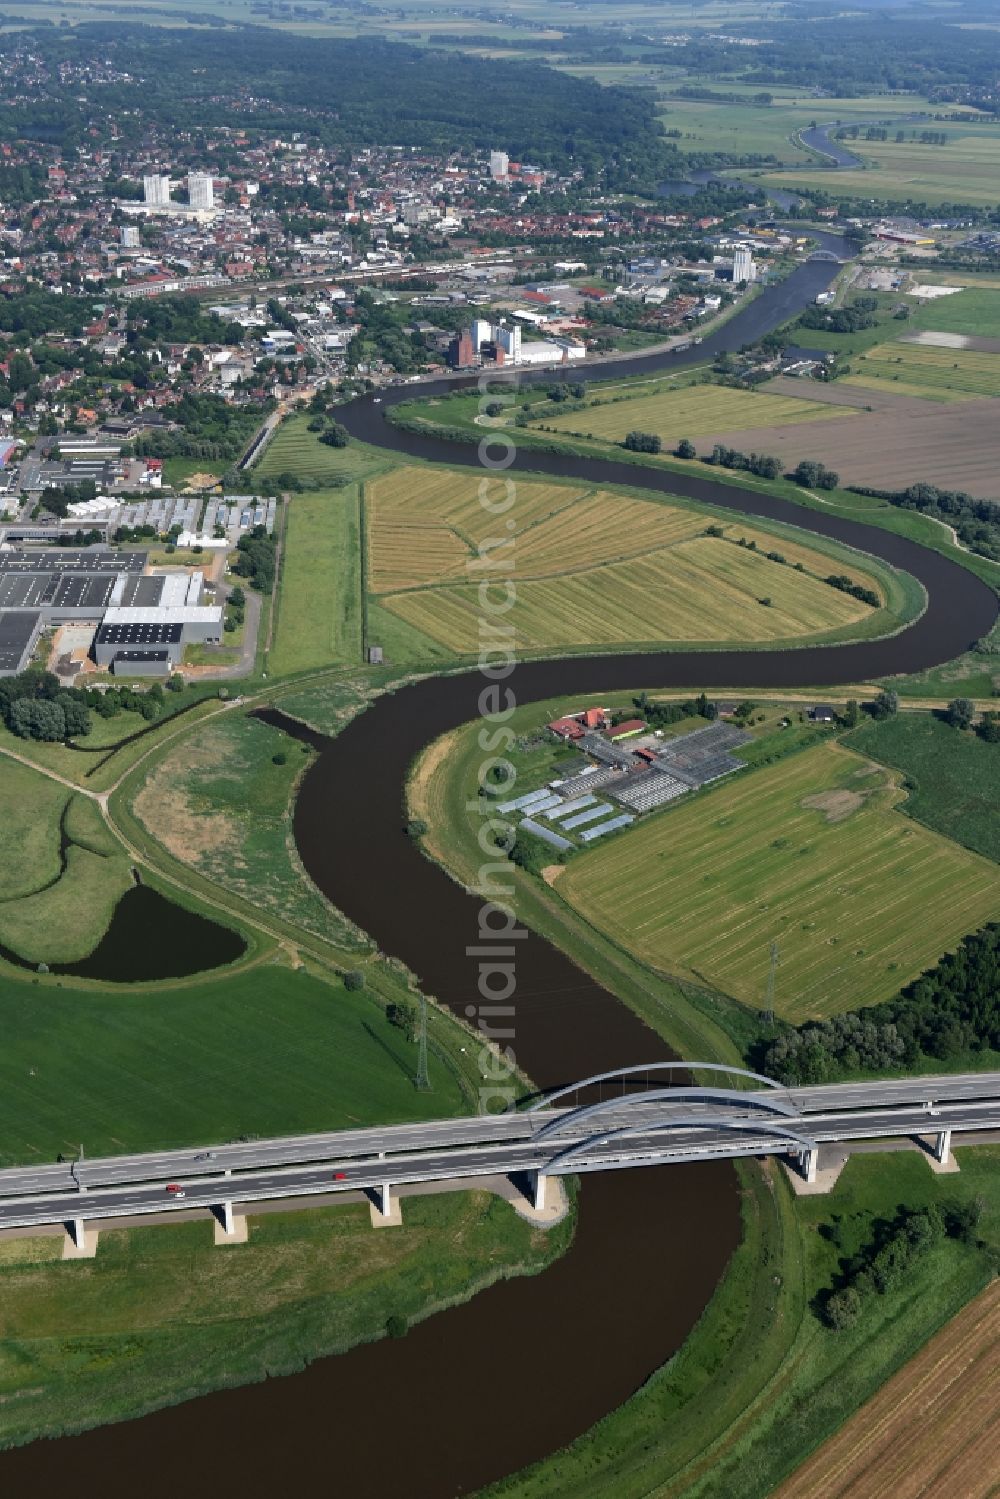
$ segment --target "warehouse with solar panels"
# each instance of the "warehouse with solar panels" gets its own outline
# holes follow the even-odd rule
[[[0,675],[15,675],[27,667],[41,632],[50,626],[74,622],[95,624],[93,655],[99,667],[128,676],[161,676],[178,666],[186,643],[218,643],[223,637],[223,612],[220,605],[205,603],[204,573],[145,575],[145,552],[116,552],[106,548],[36,549],[0,548]]]

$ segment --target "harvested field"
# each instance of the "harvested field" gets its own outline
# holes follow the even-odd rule
[[[808,388],[801,384],[794,396],[742,390],[724,386],[691,386],[675,390],[665,389],[656,394],[615,401],[549,419],[546,424],[562,431],[618,442],[635,429],[660,435],[665,445],[675,444],[680,438],[700,436],[711,431],[750,426],[823,422],[849,416],[849,412],[809,399]]]
[[[802,458],[821,461],[839,473],[842,482],[897,489],[921,481],[967,492],[986,499],[1000,499],[1000,408],[992,401],[969,398],[953,402],[911,401],[882,410],[859,414],[851,423],[730,430],[708,434],[696,443],[700,455],[709,453],[717,441],[744,450],[772,453],[782,458],[787,468],[793,468]],[[914,350],[910,351],[923,354],[941,351]]]
[[[857,777],[870,763],[829,740],[773,765],[740,774],[708,792],[667,809],[607,845],[574,857],[559,884],[560,894],[591,923],[660,971],[692,977],[757,1006],[767,985],[771,941],[781,943],[775,1010],[792,1022],[833,1014],[887,998],[933,963],[968,932],[1000,914],[1000,893],[994,865],[897,813],[902,794],[891,771]]]
[[[889,386],[880,383],[875,390],[863,390],[852,380],[840,379],[834,382],[806,380],[790,376],[777,376],[768,383],[767,389],[778,394],[800,390],[805,386],[812,401],[852,407],[862,410],[880,411],[917,411],[922,415],[926,414],[926,405],[916,405],[916,399]]]
[[[928,387],[893,378],[890,389],[902,400],[906,399],[943,404],[966,401],[972,398],[968,393],[939,387],[932,391]],[[862,393],[873,410],[885,409],[878,402],[878,396],[886,390],[888,382],[874,374],[853,374],[843,382],[850,388]]]
[[[1000,358],[997,354],[966,349],[931,347],[900,340],[878,345],[858,357],[856,372],[869,377],[893,382],[899,380],[911,386],[925,388],[930,395],[943,391],[970,396],[995,396],[1000,390]]]
[[[515,605],[506,616],[522,649],[667,640],[763,641],[788,639],[840,628],[864,618],[870,611],[858,601],[812,577],[721,540],[702,536],[624,561],[541,579],[519,578]],[[476,585],[420,589],[385,596],[384,605],[413,626],[459,653],[476,650],[481,612]]]
[[[541,519],[568,507],[586,491],[566,485],[518,478],[510,504],[507,482],[503,477],[426,467],[407,467],[369,481],[365,487],[367,526],[370,536],[399,523],[444,523],[471,546],[505,531],[508,519],[514,519],[514,535]]]
[[[955,1499],[987,1499],[1000,1486],[1000,1443],[996,1440],[1000,1413],[1000,1283],[996,1281],[954,1318],[786,1482],[775,1491],[774,1499],[926,1499],[933,1494]]]
[[[461,654],[477,648],[480,609],[477,572],[468,570],[482,540],[500,535],[518,580],[516,602],[507,617],[524,649],[664,640],[781,640],[841,630],[866,619],[869,608],[820,581],[835,569],[833,556],[758,527],[724,525],[724,538],[706,537],[707,514],[683,506],[529,480],[518,480],[509,512],[501,519],[486,512],[479,499],[480,477],[440,470],[407,469],[366,484],[369,588],[381,605],[425,637]],[[882,594],[860,561],[851,574]],[[507,496],[503,481],[494,481],[490,498],[501,501]],[[766,559],[767,551],[781,553],[789,566]],[[742,538],[755,547],[733,545]]]

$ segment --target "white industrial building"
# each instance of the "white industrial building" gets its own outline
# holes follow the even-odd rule
[[[505,362],[520,363],[522,344],[522,331],[519,325],[515,324],[509,327],[499,326],[496,330],[496,347],[503,350]]]
[[[493,326],[488,319],[473,319],[470,331],[474,350],[477,354],[481,352],[483,345],[493,341]]]
[[[750,245],[741,244],[735,247],[733,262],[733,280],[735,284],[744,283],[749,284],[755,282],[757,275],[757,269]]]
[[[501,150],[493,150],[490,152],[489,165],[490,175],[495,180],[505,180],[509,174],[509,157],[507,153]]]

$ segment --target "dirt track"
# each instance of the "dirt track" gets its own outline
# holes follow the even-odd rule
[[[784,1484],[771,1499],[986,1499],[1000,1488],[1000,1282],[996,1281],[946,1326]]]

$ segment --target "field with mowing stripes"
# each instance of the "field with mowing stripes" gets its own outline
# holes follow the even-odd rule
[[[1000,355],[893,342],[879,345],[858,358],[854,372],[866,378],[899,385],[906,394],[950,395],[953,399],[957,397],[991,396],[1000,393]]]
[[[504,575],[517,578],[516,600],[508,615],[523,650],[665,640],[720,641],[785,640],[847,629],[873,615],[867,606],[820,581],[835,569],[832,556],[757,528],[723,522],[724,536],[707,537],[708,514],[686,506],[530,480],[518,480],[510,506],[494,516],[479,501],[479,476],[432,469],[406,469],[368,481],[365,487],[369,590],[384,608],[421,634],[459,654],[476,649],[480,614],[478,582],[491,574],[474,566],[480,545],[496,537]],[[493,480],[488,499],[502,505],[506,497],[505,481]],[[849,564],[852,576],[882,592],[865,570]],[[789,566],[766,559],[765,550],[780,551]],[[743,537],[759,550],[733,544]]]
[[[584,434],[611,441],[620,441],[634,428],[659,435],[666,446],[674,444],[680,439],[731,430],[837,419],[858,414],[845,408],[788,396],[779,396],[721,386],[703,385],[674,390],[664,389],[653,395],[640,395],[549,419],[545,424],[562,431]]]
[[[781,944],[775,1010],[793,1022],[832,1014],[887,998],[930,965],[965,934],[1000,914],[1000,888],[994,865],[901,816],[895,809],[902,794],[892,773],[832,743],[821,744],[770,767],[740,775],[708,793],[662,813],[611,844],[575,857],[556,887],[576,910],[630,951],[664,972],[691,976],[757,1007],[766,989],[771,941]]]

